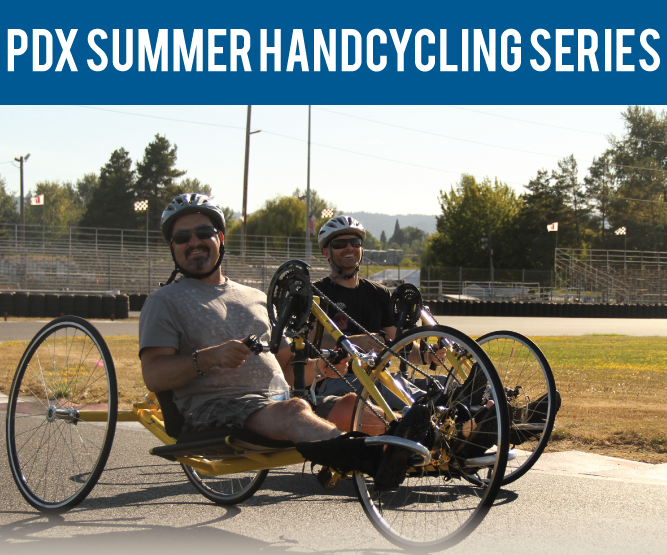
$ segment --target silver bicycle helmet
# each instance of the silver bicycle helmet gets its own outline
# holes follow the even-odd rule
[[[171,230],[175,221],[179,218],[185,215],[195,213],[200,213],[208,216],[219,231],[225,233],[225,222],[223,212],[212,201],[207,195],[198,193],[185,193],[174,198],[165,209],[162,214],[161,221],[161,229],[165,240],[169,241],[171,237]]]
[[[331,240],[338,235],[349,234],[353,234],[358,235],[364,242],[366,238],[366,233],[362,224],[355,219],[349,216],[345,216],[341,215],[330,219],[326,223],[322,225],[318,234],[318,244],[321,250],[326,247]]]

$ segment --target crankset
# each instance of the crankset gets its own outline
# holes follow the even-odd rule
[[[281,265],[275,273],[271,281],[268,292],[267,301],[268,316],[273,328],[271,336],[270,347],[271,352],[276,353],[280,347],[280,339],[284,331],[289,336],[297,336],[308,320],[311,311],[313,296],[309,273],[309,265],[299,260],[291,260]]]
[[[405,329],[410,329],[419,321],[423,307],[422,297],[418,288],[411,284],[405,283],[396,288],[392,294],[390,301],[390,310],[394,320],[394,324],[397,328],[396,333],[397,337]]]

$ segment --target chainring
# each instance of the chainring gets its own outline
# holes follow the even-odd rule
[[[408,329],[412,327],[419,321],[423,304],[421,293],[418,288],[411,284],[405,283],[396,288],[392,294],[390,302],[390,309],[395,325],[399,326],[403,329]],[[403,322],[399,322],[402,316]]]
[[[307,263],[299,260],[291,260],[282,264],[275,273],[270,284],[267,297],[267,308],[270,321],[273,326],[282,328],[280,334],[284,330],[293,334],[297,334],[307,322],[311,311],[313,295]]]

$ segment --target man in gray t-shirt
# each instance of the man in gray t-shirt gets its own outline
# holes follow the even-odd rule
[[[265,353],[250,356],[250,351],[241,340],[253,333],[266,343],[270,333],[265,296],[262,292],[233,282],[223,276],[220,267],[224,251],[224,216],[204,194],[184,194],[173,200],[162,215],[162,232],[169,244],[176,267],[167,285],[151,295],[142,310],[140,321],[140,356],[144,381],[149,389],[156,392],[173,390],[175,403],[185,419],[184,430],[194,431],[221,426],[243,427],[272,439],[300,442],[333,439],[343,434],[334,423],[340,422],[343,429],[349,425],[354,398],[352,394],[337,400],[328,417],[333,423],[317,416],[303,398],[276,403],[267,395],[271,381],[282,376],[289,382],[293,381],[292,354],[284,337],[283,346],[277,354]],[[310,360],[306,367],[307,384],[318,374],[335,375],[322,360]],[[185,276],[174,282],[178,270]],[[345,366],[347,359],[337,366],[341,371]]]

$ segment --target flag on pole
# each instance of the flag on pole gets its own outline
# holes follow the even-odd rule
[[[144,200],[142,201],[138,201],[134,203],[134,207],[135,211],[144,211],[148,209],[148,200]]]
[[[627,234],[627,230],[625,226],[618,228],[615,232],[616,235],[625,235]]]
[[[44,195],[38,195],[30,198],[30,204],[34,206],[39,206],[44,205]]]
[[[548,232],[555,231],[557,232],[558,230],[558,222],[554,222],[554,223],[547,225],[547,228]]]

